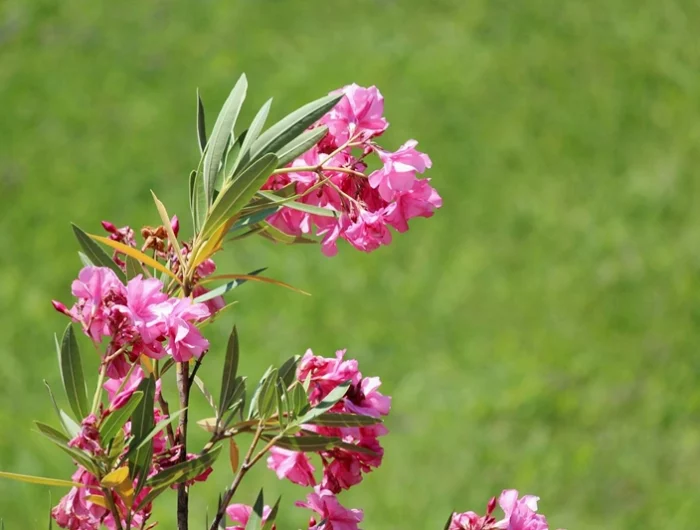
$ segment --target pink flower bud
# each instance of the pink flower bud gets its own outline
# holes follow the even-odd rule
[[[487,506],[487,510],[486,515],[490,517],[495,509],[497,501],[496,497],[492,497],[489,501]]]
[[[66,306],[62,303],[56,300],[52,300],[52,304],[55,310],[68,316],[72,316],[71,315]]]
[[[108,221],[103,220],[101,223],[103,227],[107,232],[112,233],[116,233],[117,229],[115,225]]]
[[[175,236],[178,237],[180,225],[179,226],[179,221],[178,216],[174,215],[171,220],[171,224],[172,232],[173,230]]]

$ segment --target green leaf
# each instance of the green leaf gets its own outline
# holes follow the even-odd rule
[[[81,429],[80,425],[73,420],[66,412],[61,409],[59,412],[61,419],[63,423],[67,429],[67,433],[70,438],[73,438],[78,435]]]
[[[197,376],[194,377],[194,382],[204,396],[207,401],[213,410],[216,412],[217,408],[212,395],[208,390],[205,385],[203,381]]]
[[[246,169],[252,159],[251,154],[251,147],[259,135],[263,127],[268,116],[272,101],[272,99],[268,99],[259,110],[251,123],[241,146],[240,151],[232,168],[232,178],[236,178],[237,173]]]
[[[134,450],[138,450],[146,447],[156,435],[164,429],[170,424],[176,421],[187,409],[185,408],[172,413],[166,418],[158,422],[155,426],[140,443],[136,446]],[[132,451],[130,448],[130,452]]]
[[[149,479],[146,484],[149,487],[159,489],[183,482],[191,480],[202,473],[215,462],[221,450],[222,445],[217,445],[208,452],[201,455],[194,459],[179,463],[162,471]]]
[[[259,234],[273,241],[285,244],[308,243],[316,244],[317,241],[299,236],[291,236],[283,232],[267,222],[263,222],[264,230]]]
[[[51,486],[70,487],[68,488],[76,487],[80,488],[85,486],[82,484],[61,479],[57,479],[41,477],[5,472],[0,471],[0,477],[27,483],[38,484]]]
[[[104,421],[100,427],[100,435],[102,442],[106,444],[110,442],[126,423],[129,419],[143,397],[143,392],[138,391],[132,394],[127,402],[120,408],[111,412]]]
[[[364,447],[341,441],[336,447],[344,449],[351,452],[356,452],[370,455],[376,457],[380,455],[378,453],[370,449]]]
[[[208,147],[204,157],[203,174],[204,187],[207,204],[211,204],[213,200],[214,186],[227,144],[245,98],[247,90],[247,77],[242,74],[224,104],[217,118],[208,143]]]
[[[248,130],[246,129],[237,137],[233,143],[230,142],[226,152],[223,171],[221,171],[215,185],[217,190],[221,190],[225,182],[229,180],[232,176],[240,155],[242,146],[248,134]]]
[[[143,275],[144,273],[143,269],[140,263],[134,258],[130,256],[127,256],[125,261],[126,263],[126,276],[127,280],[129,280],[139,275],[139,274]]]
[[[83,252],[79,251],[78,250],[78,254],[80,259],[83,266],[94,266],[94,264]]]
[[[237,376],[235,383],[235,388],[234,393],[231,399],[232,404],[229,408],[229,413],[222,424],[222,429],[226,430],[233,420],[235,415],[240,412],[241,420],[242,418],[242,410],[245,406],[246,395],[245,395],[247,377]]]
[[[147,438],[154,427],[154,414],[155,380],[152,376],[140,382],[138,390],[143,393],[143,397],[132,414],[131,431],[133,438],[129,446],[129,460],[130,474],[132,478],[138,479],[138,491],[145,483],[145,479],[149,471],[153,452],[152,439],[144,445],[141,445]]]
[[[449,515],[447,520],[443,528],[443,530],[449,530],[450,525],[451,526],[454,515],[454,512],[451,512]]]
[[[63,451],[73,458],[73,460],[87,469],[87,470],[96,475],[98,471],[96,466],[89,454],[79,449],[73,448],[67,445],[69,440],[64,434],[49,426],[40,422],[35,422],[38,428],[40,433],[46,437]]]
[[[308,396],[302,385],[296,384],[291,389],[289,393],[290,407],[295,417],[307,411],[309,407],[309,403]]]
[[[276,440],[274,445],[289,450],[304,452],[315,452],[325,450],[329,450],[339,445],[342,440],[338,437],[330,437],[313,434],[302,436],[284,436]],[[269,435],[263,435],[262,438],[269,441],[274,438]]]
[[[280,501],[282,500],[280,495],[272,508],[267,518],[263,527],[263,530],[269,530],[273,527],[278,513]]]
[[[224,187],[213,206],[202,230],[202,237],[209,238],[224,223],[243,209],[268,178],[277,165],[277,158],[273,153],[264,156],[244,170],[239,176]]]
[[[302,417],[297,420],[297,424],[301,424],[308,423],[322,414],[326,412],[345,396],[350,385],[351,381],[349,380],[337,386],[333,391],[332,391],[316,406],[309,411]]]
[[[296,380],[296,375],[297,367],[298,363],[301,358],[298,354],[288,359],[283,363],[279,369],[279,375],[282,380],[287,388]]]
[[[194,299],[194,302],[204,302],[222,295],[248,281],[245,279],[236,279],[213,289],[205,293]],[[268,269],[265,267],[248,273],[249,276],[255,276]]]
[[[305,131],[278,150],[277,155],[279,159],[279,167],[283,167],[315,146],[322,139],[326,136],[328,129],[325,125]]]
[[[234,326],[228,340],[224,364],[222,371],[222,377],[219,406],[219,414],[220,418],[233,402],[232,398],[234,394],[239,360],[239,343],[236,325]]]
[[[235,222],[229,230],[230,233],[246,228],[250,228],[263,221],[281,209],[281,206],[272,206],[255,212],[241,218]]]
[[[325,208],[307,204],[287,199],[280,197],[274,193],[267,191],[260,190],[257,194],[274,203],[279,204],[288,208],[319,216],[337,218],[339,214],[336,211]]]
[[[245,528],[245,530],[259,530],[262,525],[263,514],[264,508],[264,499],[263,490],[261,489],[258,495]]]
[[[87,391],[80,358],[80,354],[77,342],[73,329],[72,324],[68,324],[62,338],[59,356],[59,363],[61,376],[64,388],[71,408],[78,419],[85,418],[89,412],[89,408],[87,395]]]
[[[308,424],[333,427],[359,427],[373,425],[382,423],[382,419],[373,417],[361,415],[340,413],[323,413],[318,416],[305,422]]]
[[[197,91],[197,134],[200,151],[203,154],[207,144],[206,130],[205,119],[205,111],[203,103],[198,90]]]
[[[70,430],[69,432],[68,426],[64,419],[58,406],[53,393],[47,381],[44,379],[43,381],[46,387],[53,406],[57,416],[65,433],[70,435]]]
[[[107,267],[114,271],[118,278],[123,282],[125,281],[125,274],[114,261],[110,255],[108,254],[80,228],[76,225],[72,224],[74,234],[81,248],[90,261],[96,266],[102,266]]]
[[[278,373],[277,369],[273,369],[263,383],[261,387],[258,402],[258,412],[261,419],[268,419],[277,411],[278,395],[277,389]]]
[[[249,420],[259,415],[259,399],[263,388],[275,367],[270,366],[263,375],[258,383],[254,392],[251,399],[250,404],[248,415]]]
[[[290,114],[272,126],[257,138],[251,149],[253,161],[257,156],[276,152],[290,143],[337,104],[343,96],[343,93],[326,96],[305,105]]]

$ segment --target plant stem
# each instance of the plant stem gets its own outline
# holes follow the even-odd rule
[[[361,178],[366,178],[366,175],[362,173],[349,168],[339,167],[329,167],[307,166],[301,166],[299,167],[281,168],[277,169],[272,173],[273,175],[289,173],[308,172],[337,172],[349,174]]]
[[[189,371],[189,362],[183,362],[176,365],[177,375],[177,383],[180,400],[180,407],[183,411],[179,419],[178,432],[178,439],[177,441],[180,445],[180,453],[179,462],[185,462],[187,458],[187,445],[188,410],[190,388]],[[188,488],[185,483],[178,484],[177,503],[177,514],[178,530],[188,530],[188,514],[189,510],[188,501]]]
[[[98,380],[93,400],[91,411],[92,414],[96,414],[97,410],[100,400],[102,388],[106,373],[107,365],[106,363],[101,366],[98,378]]]
[[[259,441],[263,431],[263,422],[260,421],[256,430],[250,446],[248,449],[240,468],[236,474],[231,485],[222,498],[221,504],[211,525],[209,530],[218,530],[219,524],[223,518],[227,507],[246,473],[261,457],[260,453],[254,458],[252,458],[253,453]]]
[[[108,505],[113,517],[115,522],[115,526],[117,530],[122,530],[121,517],[112,497],[112,492],[106,488],[102,488],[103,495]]]

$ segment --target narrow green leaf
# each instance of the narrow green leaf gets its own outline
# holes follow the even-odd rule
[[[137,450],[143,448],[150,443],[155,436],[169,425],[176,421],[186,409],[182,409],[171,413],[168,418],[166,418],[158,422],[152,430],[148,434],[138,445],[135,449]]]
[[[224,364],[222,371],[222,377],[219,406],[219,414],[220,418],[232,403],[232,399],[234,392],[239,360],[239,343],[236,325],[234,326],[228,340]]]
[[[203,175],[203,181],[207,205],[212,203],[215,182],[231,132],[234,126],[245,98],[247,90],[247,80],[245,74],[242,74],[224,104],[217,118],[208,143],[208,147],[204,158]]]
[[[351,452],[356,452],[370,455],[376,457],[380,455],[378,453],[370,449],[364,447],[341,441],[336,447],[344,449]]]
[[[278,399],[277,389],[278,373],[277,369],[273,369],[269,375],[265,380],[261,388],[258,400],[258,411],[261,419],[268,419],[276,412]]]
[[[451,526],[454,515],[454,512],[451,512],[449,515],[447,520],[443,528],[443,530],[449,530],[450,526]]]
[[[94,474],[97,474],[97,468],[90,455],[87,453],[79,449],[70,447],[67,445],[69,440],[64,434],[49,426],[40,422],[35,422],[41,434],[49,439],[53,443],[70,456],[78,463]]]
[[[245,228],[250,228],[263,221],[281,209],[281,206],[271,206],[245,216],[236,221],[229,230],[229,234]]]
[[[73,420],[65,411],[59,410],[60,417],[63,423],[67,429],[67,434],[71,439],[78,435],[81,429],[80,425]]]
[[[359,427],[373,425],[382,423],[382,419],[373,417],[361,415],[340,413],[330,413],[326,412],[304,423],[308,424],[333,427]]]
[[[78,250],[78,254],[82,264],[87,267],[92,266],[94,266],[94,264],[83,252],[79,251]]]
[[[39,432],[56,443],[61,444],[67,445],[70,440],[66,435],[57,430],[52,427],[41,422],[35,421],[35,424],[39,430]]]
[[[284,362],[279,369],[279,375],[282,379],[284,383],[287,388],[296,380],[296,374],[298,363],[301,357],[298,355],[296,355],[291,357]]]
[[[263,527],[263,530],[270,530],[273,528],[278,512],[281,499],[280,495],[272,508],[267,518]]]
[[[89,412],[89,408],[87,395],[87,391],[80,358],[80,354],[77,342],[73,329],[72,324],[68,324],[64,332],[61,344],[60,353],[60,372],[64,388],[71,408],[78,419],[85,418]]]
[[[138,405],[143,397],[143,392],[137,391],[132,394],[127,402],[120,408],[111,412],[104,421],[100,427],[100,435],[102,442],[106,444],[110,442],[122,428],[130,418],[134,410]]]
[[[274,369],[274,367],[270,366],[263,375],[256,387],[256,388],[251,399],[250,404],[248,415],[248,420],[259,415],[258,405],[261,391],[267,380],[269,379],[270,375]]]
[[[274,445],[290,450],[305,452],[314,452],[331,449],[337,446],[342,442],[341,438],[335,437],[330,437],[311,434],[303,436],[284,436],[275,441]],[[270,440],[274,437],[269,435],[263,435],[263,439]]]
[[[297,420],[297,424],[301,424],[308,423],[312,420],[331,409],[337,402],[345,396],[350,385],[351,381],[349,380],[337,386],[337,387],[332,391],[316,406],[310,410],[302,417]]]
[[[249,280],[243,279],[236,279],[207,292],[194,299],[194,301],[199,303],[204,302],[222,295],[244,283]],[[255,276],[268,269],[265,267],[248,273],[248,276]]]
[[[318,144],[318,142],[326,136],[328,129],[325,125],[304,131],[298,136],[282,147],[276,152],[279,159],[279,167],[283,167]]]
[[[90,261],[96,266],[102,266],[107,267],[114,271],[117,276],[122,282],[125,281],[125,274],[114,261],[110,255],[105,251],[80,228],[76,225],[72,224],[74,234],[81,248]]]
[[[264,499],[263,490],[261,489],[258,495],[245,528],[245,530],[259,530],[262,525],[263,514],[264,508]]]
[[[192,211],[194,223],[195,233],[199,233],[205,222],[208,214],[208,200],[205,192],[203,175],[201,171],[197,171],[195,175],[193,185]]]
[[[233,143],[229,143],[225,157],[223,174],[222,178],[218,179],[216,185],[220,187],[216,188],[220,190],[224,183],[228,181],[232,176],[240,155],[242,146],[248,134],[248,129],[246,129],[237,137]]]
[[[264,156],[244,170],[239,176],[224,187],[213,206],[202,230],[202,237],[209,238],[220,226],[246,206],[255,194],[269,177],[277,163],[277,158],[273,153]]]
[[[336,211],[325,208],[290,200],[279,196],[272,192],[261,190],[257,194],[274,203],[292,209],[319,216],[337,218],[339,214]]]
[[[202,473],[215,462],[223,446],[217,445],[208,452],[201,455],[194,459],[179,463],[164,470],[149,479],[146,484],[149,487],[158,489],[191,480]]]
[[[140,263],[134,258],[130,256],[127,256],[125,261],[126,263],[126,274],[127,280],[129,280],[139,275],[139,274],[143,275],[144,271]]]
[[[217,407],[215,403],[214,399],[212,395],[206,387],[203,381],[197,376],[194,377],[194,382],[209,404],[216,414],[217,410]]]
[[[80,488],[85,486],[82,484],[60,479],[47,478],[6,472],[0,471],[0,477],[27,483],[38,484],[52,486],[68,487],[69,488],[76,487]]]
[[[323,97],[305,105],[290,114],[272,126],[257,138],[251,149],[253,161],[257,156],[272,152],[276,152],[290,143],[337,104],[344,94],[335,94]]]
[[[154,414],[155,380],[152,376],[140,382],[138,390],[143,393],[143,397],[132,413],[131,430],[133,438],[129,446],[129,464],[131,477],[139,480],[137,490],[141,489],[145,483],[145,479],[149,471],[153,452],[152,440],[148,441],[145,445],[141,445],[145,440],[154,427]],[[132,453],[132,447],[136,449]]]
[[[259,110],[251,123],[241,146],[240,151],[232,168],[232,175],[235,180],[237,173],[245,170],[251,161],[255,161],[251,155],[251,147],[258,137],[267,119],[271,105],[273,99],[269,99]]]
[[[203,103],[198,90],[197,91],[197,133],[198,141],[201,153],[205,153],[204,152],[207,142],[205,119],[205,111]]]
[[[302,385],[297,384],[291,387],[289,394],[290,398],[290,406],[295,417],[306,412],[309,408],[309,403],[308,396]]]
[[[70,434],[67,425],[62,416],[54,395],[47,381],[44,379],[43,381],[46,387],[54,409],[63,429],[66,434]]]

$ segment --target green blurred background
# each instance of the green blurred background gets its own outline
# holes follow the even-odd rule
[[[150,188],[186,221],[186,176],[197,160],[194,120],[196,86],[202,91],[210,121],[241,71],[248,73],[251,87],[246,118],[272,95],[274,118],[345,83],[376,84],[385,95],[390,128],[384,140],[392,149],[413,136],[435,161],[430,176],[444,198],[444,208],[431,220],[418,219],[388,247],[366,256],[343,244],[337,258],[325,259],[317,247],[277,247],[260,238],[229,249],[220,264],[239,273],[269,265],[271,275],[313,292],[311,299],[266,285],[248,284],[234,293],[241,303],[209,332],[219,356],[232,320],[239,325],[244,355],[241,368],[255,378],[271,363],[309,348],[326,356],[346,346],[366,375],[380,375],[394,400],[384,466],[342,498],[347,506],[364,508],[367,529],[440,528],[449,510],[482,510],[489,496],[508,486],[540,495],[552,528],[585,529],[697,528],[700,454],[700,182],[700,46],[697,38],[700,4],[691,1],[591,0],[584,2],[482,0],[232,1],[125,2],[6,0],[0,1],[0,304],[0,469],[66,478],[72,467],[61,452],[30,431],[32,418],[54,422],[42,378],[59,387],[52,336],[66,321],[51,309],[50,298],[69,300],[69,286],[79,267],[69,220],[96,232],[100,219],[137,226],[157,223]],[[0,514],[9,529],[45,528],[50,495],[46,488],[0,481]],[[260,481],[271,496],[283,492],[282,529],[304,526],[307,514],[290,506],[306,492],[259,469],[239,499],[250,503]],[[209,483],[193,488],[193,528],[203,528],[205,510],[232,476],[222,463]],[[218,363],[214,354],[204,374],[216,388]],[[161,528],[175,528],[172,516],[160,504]],[[207,413],[198,395],[194,415]]]

